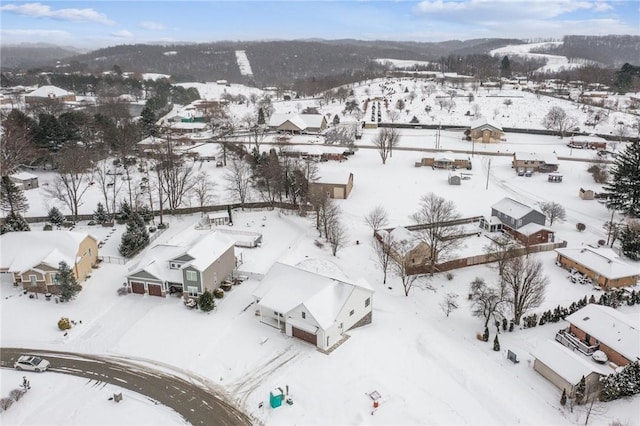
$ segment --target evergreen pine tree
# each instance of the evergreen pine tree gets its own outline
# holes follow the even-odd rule
[[[99,224],[103,224],[102,223],[107,221],[107,219],[108,219],[106,210],[104,206],[101,202],[98,202],[96,209],[93,216],[95,222]]]
[[[501,61],[500,67],[500,71],[501,77],[510,77],[511,75],[511,65],[508,56],[504,56]]]
[[[29,205],[23,190],[16,185],[8,176],[3,176],[0,180],[0,209],[5,212],[22,213],[28,210]]]
[[[132,212],[131,208],[129,204],[126,200],[123,200],[120,205],[120,209],[118,214],[118,218],[123,221],[127,222],[131,218]]]
[[[264,112],[262,108],[259,108],[258,111],[257,124],[260,125],[264,125],[265,123],[265,117]]]
[[[200,309],[204,312],[208,312],[212,311],[215,307],[215,302],[213,294],[209,290],[205,290],[200,296],[198,300],[198,305]]]
[[[563,388],[563,391],[561,396],[560,403],[563,406],[565,406],[567,401],[566,389]]]
[[[145,106],[141,112],[140,123],[142,129],[142,133],[144,137],[154,136],[154,137],[158,135],[159,130],[156,124],[157,119],[155,114],[153,110],[149,106]]]
[[[582,376],[582,377],[575,389],[575,402],[580,405],[584,402],[584,399],[586,395],[586,381],[584,376]]]
[[[500,345],[497,333],[494,339],[493,346],[493,350],[496,351],[500,351]]]
[[[81,287],[73,273],[67,263],[63,261],[60,261],[58,269],[59,271],[56,277],[57,283],[59,287],[60,294],[60,298],[63,302],[66,301],[73,300],[77,294],[81,289]]]
[[[149,243],[149,234],[143,220],[138,213],[134,213],[127,223],[127,228],[123,234],[119,248],[120,254],[126,257],[130,257],[137,253]]]
[[[623,228],[620,239],[623,254],[632,260],[636,261],[640,260],[640,225],[631,223]]]
[[[340,119],[338,115],[339,114],[336,114],[333,119],[332,123],[334,124],[332,125],[338,125],[340,123]]]
[[[53,224],[56,225],[60,225],[64,223],[66,219],[64,215],[61,213],[59,209],[54,206],[49,210],[48,215],[48,221]]]
[[[0,229],[0,234],[3,234],[9,232],[30,231],[30,227],[26,221],[19,213],[15,212],[10,212],[5,219],[4,223]]]
[[[513,332],[514,328],[515,325],[513,321],[511,321],[509,325],[509,332]]]
[[[640,142],[633,142],[628,144],[625,150],[618,155],[611,171],[612,177],[610,185],[603,187],[608,197],[606,203],[608,208],[636,217],[640,217],[640,179],[637,178],[640,176]]]

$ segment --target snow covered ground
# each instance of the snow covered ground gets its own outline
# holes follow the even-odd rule
[[[0,423],[7,425],[61,425],[76,426],[95,425],[180,425],[185,423],[181,416],[166,407],[158,404],[144,396],[106,383],[50,372],[42,374],[13,371],[4,369],[0,374],[0,397],[8,397],[10,391],[21,387],[24,375],[29,380],[31,388],[19,401],[14,403],[6,412],[0,413]],[[118,403],[107,400],[115,393],[122,393],[123,399]]]
[[[478,275],[495,282],[496,272],[483,265],[454,271],[453,281],[439,275],[429,281],[433,290],[418,287],[406,298],[398,279],[393,277],[383,286],[381,272],[376,266],[370,231],[362,222],[363,215],[380,203],[389,211],[391,224],[407,224],[421,196],[431,190],[453,201],[463,216],[489,214],[490,205],[507,195],[529,204],[548,199],[564,204],[569,219],[552,227],[559,238],[568,240],[570,248],[603,239],[602,225],[610,215],[598,202],[580,200],[578,190],[581,185],[596,189],[583,163],[563,161],[559,167],[566,179],[560,184],[547,183],[545,175],[517,178],[507,157],[485,157],[474,156],[473,177],[455,188],[446,184],[446,171],[412,166],[424,153],[396,150],[384,167],[374,150],[361,148],[348,161],[320,163],[320,174],[350,170],[356,178],[351,198],[339,201],[350,242],[333,257],[328,248],[318,248],[312,220],[276,211],[234,212],[235,228],[264,233],[263,247],[243,252],[245,270],[262,274],[275,260],[327,273],[339,272],[352,279],[365,278],[374,287],[373,324],[349,332],[350,339],[328,356],[306,343],[288,337],[259,322],[250,306],[257,281],[251,280],[233,288],[210,314],[187,310],[177,297],[116,296],[116,289],[122,285],[129,265],[102,264],[85,285],[77,300],[65,304],[29,299],[10,287],[1,288],[1,344],[138,357],[184,367],[223,386],[235,402],[263,424],[575,424],[584,422],[584,409],[561,409],[559,390],[532,369],[532,352],[543,342],[553,338],[562,323],[500,334],[501,352],[493,352],[490,344],[477,341],[474,335],[482,329],[482,321],[471,316],[467,296],[469,283]],[[538,254],[550,279],[546,301],[537,312],[592,294],[593,288],[569,283],[566,272],[555,265],[553,252]],[[592,424],[607,424],[616,419],[625,424],[639,424],[638,397],[604,405],[591,419]],[[166,218],[172,225],[157,241],[165,241],[193,226],[200,219],[197,215]],[[288,385],[294,404],[275,409],[268,408],[269,390]],[[434,131],[403,132],[400,146],[433,145]],[[19,425],[37,406],[26,398],[2,416],[15,416]],[[438,304],[448,292],[459,294],[460,308],[446,318]],[[542,138],[535,150],[552,150],[570,156],[564,140]],[[508,135],[509,145],[481,147],[513,150],[533,144],[529,136]],[[117,225],[100,254],[117,256],[117,243],[124,227]],[[81,322],[64,337],[54,325],[62,315]],[[202,165],[219,184],[217,201],[225,199],[221,178],[223,171],[206,162]],[[446,150],[466,145],[453,131],[440,139]],[[127,420],[96,409],[113,424],[135,424],[137,417]],[[374,410],[368,393],[378,391],[382,397],[380,407]],[[505,358],[506,348],[516,352],[521,362],[515,366]],[[34,211],[42,212],[35,191],[28,192]],[[638,321],[638,306],[619,309]],[[172,413],[156,423],[180,423]],[[362,144],[368,144],[375,131],[366,129]],[[82,210],[92,212],[94,205],[89,195]],[[582,234],[574,228],[578,220],[588,227]],[[91,227],[91,232],[112,233],[112,229]],[[53,423],[65,421],[54,413],[47,417]],[[587,151],[574,150],[572,156],[594,154]],[[1,370],[0,379],[5,380],[9,371]],[[86,423],[100,423],[88,417]]]
[[[556,72],[561,70],[575,68],[584,65],[580,63],[570,63],[567,57],[563,56],[537,53],[532,53],[531,50],[543,47],[555,46],[562,45],[563,42],[545,42],[543,43],[534,43],[515,45],[509,45],[490,51],[490,54],[494,56],[516,56],[527,57],[537,59],[547,59],[547,64],[543,67],[539,68],[536,72]]]
[[[235,51],[237,63],[240,70],[241,75],[249,76],[253,75],[250,63],[245,51],[243,50]]]
[[[562,160],[559,171],[565,176],[562,183],[548,183],[544,174],[518,178],[511,167],[511,157],[473,155],[472,177],[456,187],[447,185],[447,171],[413,167],[415,162],[430,154],[401,148],[434,148],[438,130],[402,129],[399,146],[384,166],[371,146],[377,130],[365,129],[356,154],[343,162],[319,163],[319,175],[355,174],[355,184],[349,200],[338,200],[350,241],[334,258],[328,249],[313,244],[318,237],[312,219],[275,211],[234,212],[235,228],[264,234],[263,247],[243,250],[242,270],[262,275],[275,260],[331,274],[342,274],[352,279],[365,278],[374,287],[373,324],[350,332],[350,339],[328,356],[316,351],[313,346],[288,337],[259,322],[250,306],[257,281],[251,280],[233,288],[210,315],[186,309],[177,297],[116,296],[130,265],[102,264],[87,282],[77,300],[63,304],[31,299],[12,287],[0,287],[0,344],[138,357],[180,366],[222,385],[235,402],[263,424],[584,424],[585,411],[578,407],[572,412],[559,406],[559,391],[531,368],[532,352],[543,342],[553,338],[562,323],[500,334],[501,353],[474,338],[483,328],[480,320],[471,316],[467,296],[469,283],[478,275],[493,283],[497,273],[484,265],[454,271],[453,281],[437,275],[429,281],[433,291],[420,286],[405,298],[398,278],[390,277],[385,286],[375,260],[370,231],[361,218],[378,204],[388,209],[391,225],[408,224],[421,196],[432,191],[454,202],[462,216],[488,215],[493,204],[507,195],[532,206],[541,201],[558,201],[566,207],[568,220],[553,225],[557,238],[567,240],[571,248],[605,239],[602,227],[610,213],[599,203],[578,198],[579,187],[600,190],[586,171],[587,163]],[[465,115],[473,103],[503,126],[542,128],[541,120],[551,106],[561,106],[583,123],[587,114],[568,101],[536,96],[514,88],[480,89],[469,103],[466,89],[458,89],[457,105],[450,113],[438,107],[435,96],[445,95],[445,86],[430,95],[421,90],[428,83],[409,79],[381,79],[353,85],[358,100],[379,94],[388,98],[392,109],[399,98],[407,102],[400,122],[408,122],[414,115],[423,123],[468,125],[474,118]],[[507,133],[505,143],[487,145],[463,141],[461,131],[440,131],[440,147],[444,150],[473,150],[477,152],[556,152],[559,157],[591,159],[595,151],[570,149],[563,138]],[[538,254],[550,279],[546,300],[537,312],[570,303],[596,290],[568,282],[565,271],[555,266],[553,252]],[[68,424],[62,410],[55,410],[44,417],[30,417],[40,404],[29,394],[0,418],[6,424]],[[616,419],[627,425],[640,424],[637,398],[609,403],[592,415],[591,424],[607,424]],[[46,193],[54,174],[37,170],[41,188],[25,192],[31,205],[26,216],[43,216],[53,204],[69,215],[68,209]],[[340,113],[345,106],[338,101],[320,105],[318,99],[274,101],[276,112],[295,113],[310,105],[331,117],[338,114],[342,122],[357,121],[355,116]],[[84,221],[75,229],[89,231],[105,244],[99,253],[104,256],[118,256],[117,248],[124,225],[112,228],[88,227]],[[215,168],[215,162],[196,162],[196,172],[205,171],[216,184],[214,203],[236,201],[224,188],[224,168]],[[261,94],[259,89],[203,83],[184,83],[184,87],[197,87],[204,99],[217,99],[224,93]],[[136,424],[141,417],[122,418],[108,410],[95,409],[76,423]],[[160,243],[193,227],[201,217],[197,215],[164,218],[172,225],[156,240]],[[295,404],[273,410],[268,407],[269,390],[288,385]],[[617,111],[594,129],[600,133],[611,133],[619,120],[631,125],[635,117]],[[438,306],[448,292],[459,294],[460,308],[447,319]],[[85,195],[79,212],[90,214],[102,197],[94,186]],[[70,397],[55,403],[72,410],[83,383],[68,382]],[[65,337],[54,327],[61,315],[81,321]],[[310,143],[323,150],[322,138],[303,134],[292,138],[292,144]],[[151,418],[148,423],[179,424],[180,419],[170,412]],[[253,104],[229,106],[237,117],[256,112]],[[375,390],[382,396],[380,407],[373,411],[369,393]],[[515,351],[522,362],[515,365],[505,359],[506,348]],[[2,384],[15,382],[11,371],[0,370]],[[619,309],[638,321],[638,306]],[[196,148],[218,156],[215,144]],[[581,221],[587,228],[581,234],[574,226]],[[418,95],[412,102],[407,95],[413,90]],[[49,372],[36,378],[58,377]],[[134,176],[133,185],[139,185],[141,176]],[[466,249],[477,249],[477,239]],[[503,105],[506,97],[514,104]]]

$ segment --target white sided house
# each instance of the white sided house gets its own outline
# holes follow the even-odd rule
[[[267,273],[253,294],[257,307],[256,312],[264,323],[276,327],[285,332],[287,336],[296,337],[315,345],[321,350],[328,350],[342,342],[348,330],[371,323],[372,319],[372,298],[374,292],[365,280],[360,280],[354,283],[322,275],[296,267],[276,262]]]
[[[279,132],[294,133],[321,133],[327,126],[327,120],[323,114],[273,114],[270,118],[268,125],[270,128]]]

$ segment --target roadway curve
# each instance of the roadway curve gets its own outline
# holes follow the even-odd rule
[[[174,410],[192,425],[251,425],[252,423],[248,416],[218,395],[198,377],[182,371],[177,371],[180,376],[164,369],[160,370],[125,359],[116,357],[82,354],[67,352],[11,348],[0,348],[0,366],[11,369],[14,362],[21,354],[36,354],[44,357],[52,363],[49,371],[88,378],[109,383],[144,395]]]

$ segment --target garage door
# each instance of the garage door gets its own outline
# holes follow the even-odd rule
[[[292,334],[293,336],[305,341],[314,344],[312,345],[317,345],[317,337],[316,335],[300,329],[293,327],[292,328]]]
[[[3,284],[14,284],[14,274],[11,272],[0,272],[0,283]]]
[[[162,288],[161,285],[155,284],[148,284],[148,291],[149,295],[158,296],[163,296],[162,292]]]
[[[136,282],[131,282],[131,288],[133,293],[140,294],[145,294],[145,292],[144,283]]]

